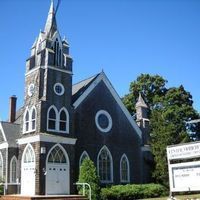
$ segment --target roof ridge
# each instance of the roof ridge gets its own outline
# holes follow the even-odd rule
[[[94,75],[89,77],[77,82],[78,83],[75,83],[71,86],[74,86],[80,84],[80,83],[90,79],[95,78],[99,75],[101,74],[99,73],[98,73]]]

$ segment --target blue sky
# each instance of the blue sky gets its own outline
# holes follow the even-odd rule
[[[187,91],[191,92],[194,102],[195,109],[200,113],[200,6],[200,0],[87,0],[62,0],[57,15],[57,22],[61,36],[65,35],[70,45],[70,51],[74,61],[73,68],[73,81],[76,82],[98,73],[103,69],[112,83],[117,92],[122,96],[129,92],[129,83],[135,79],[142,73],[159,74],[168,80],[168,87],[183,85]],[[7,119],[8,113],[8,100],[11,95],[16,95],[18,98],[18,107],[23,106],[25,62],[30,54],[30,49],[41,28],[43,31],[50,4],[50,0],[0,0],[0,36],[1,40],[0,51],[0,58],[1,62],[0,73],[0,118],[3,120]]]

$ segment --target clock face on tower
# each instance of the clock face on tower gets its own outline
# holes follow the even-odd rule
[[[31,97],[33,94],[35,90],[35,87],[33,83],[29,85],[28,90],[28,95]]]

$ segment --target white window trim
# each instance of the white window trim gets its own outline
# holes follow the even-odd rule
[[[58,116],[58,112],[57,108],[53,105],[51,106],[50,106],[47,112],[47,131],[53,131],[53,132],[57,131],[57,126]],[[54,109],[56,115],[55,122],[55,129],[49,129],[49,113],[51,109]]]
[[[36,129],[36,127],[37,123],[36,125],[37,119],[37,111],[35,106],[34,105],[31,109],[30,115],[31,113],[30,127],[30,131],[35,131]],[[33,123],[32,114],[35,109],[35,120],[34,118],[35,123],[35,127],[33,130],[32,127]]]
[[[88,151],[83,151],[80,157],[79,162],[79,168],[81,165],[81,161],[84,155],[87,155],[85,156],[89,159],[90,158],[87,152]]]
[[[17,183],[17,179],[18,173],[17,175],[18,162],[16,156],[13,156],[10,162],[10,183],[11,183]],[[14,182],[12,180],[12,164],[14,160],[16,163],[16,181]]]
[[[23,122],[23,134],[29,133],[34,131],[36,130],[37,116],[37,110],[35,106],[32,106],[31,109],[27,109],[29,108],[27,106],[24,113]],[[35,127],[36,128],[32,129],[32,120],[33,122],[32,117],[32,113],[34,109],[35,111]],[[28,131],[26,131],[26,115],[27,111],[29,114],[28,129]]]
[[[4,169],[3,168],[4,164],[3,163],[3,158],[1,150],[0,152],[0,159],[2,162],[2,169],[1,176],[3,180],[4,178],[3,176],[4,172],[3,174]],[[0,181],[4,181],[2,180],[0,180]]]
[[[24,113],[23,122],[23,133],[28,133],[30,128],[30,111],[29,110],[27,106]],[[26,116],[27,112],[29,116],[29,120],[27,122],[26,120]],[[28,123],[28,129],[26,132],[26,123]]]
[[[123,154],[120,160],[120,182],[123,183],[129,183],[130,181],[130,169],[128,157],[127,158],[126,154]],[[122,160],[124,158],[126,159],[128,170],[127,168],[128,171],[128,175],[127,173],[128,180],[122,180],[122,170],[121,166]]]
[[[65,133],[69,133],[69,114],[66,108],[64,107],[60,109],[59,113],[58,117],[59,115],[58,126],[58,132]],[[60,117],[60,115],[62,111],[64,111],[66,115],[66,131],[61,131],[59,125],[60,127],[60,120],[61,122]]]
[[[53,89],[54,89],[54,93],[59,96],[61,96],[65,93],[65,89],[64,86],[60,83],[55,83]],[[62,92],[60,93],[59,94],[56,90],[56,86],[60,86],[62,88]]]
[[[34,163],[36,163],[36,159],[35,152],[33,146],[29,143],[28,143],[25,148],[22,155],[22,161],[21,159],[22,164],[21,167],[24,163],[24,157],[26,152],[29,147],[30,147],[33,152],[34,159]]]
[[[31,97],[32,97],[35,90],[35,86],[32,82],[28,87],[28,96]]]
[[[65,164],[69,165],[69,172],[70,170],[70,164],[69,157],[66,151],[62,145],[60,144],[54,144],[56,145],[52,146],[47,155],[46,160],[46,167],[48,163],[48,161],[50,154],[55,147],[58,146],[63,152],[65,156],[67,164],[66,162]]]
[[[106,133],[110,131],[112,127],[112,119],[109,113],[105,110],[100,110],[96,113],[95,118],[95,123],[98,129],[102,132]],[[99,125],[98,118],[101,114],[105,115],[108,119],[108,127],[107,128],[103,128]]]
[[[66,133],[68,134],[69,132],[69,114],[66,108],[64,107],[61,108],[59,112],[58,112],[57,108],[53,105],[51,106],[50,106],[47,112],[47,131],[53,132]],[[60,114],[63,110],[65,111],[67,120],[66,121],[66,131],[63,131],[59,130]],[[55,125],[55,129],[49,129],[49,113],[52,108],[53,108],[56,114]]]
[[[110,168],[111,172],[110,170],[111,176],[111,180],[107,181],[104,181],[100,180],[101,183],[113,183],[113,161],[111,153],[105,144],[100,150],[97,157],[97,171],[99,176],[99,157],[103,149],[104,150],[105,149],[108,153],[110,158],[111,164],[111,170]]]

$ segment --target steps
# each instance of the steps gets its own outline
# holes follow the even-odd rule
[[[30,196],[14,195],[4,195],[6,196],[2,196],[1,195],[0,200],[88,200],[88,198],[78,195],[61,195],[55,196],[57,195],[48,196],[42,195],[34,196]]]

